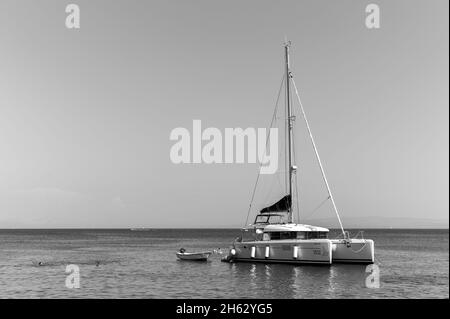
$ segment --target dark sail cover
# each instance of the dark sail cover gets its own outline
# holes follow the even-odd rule
[[[261,210],[260,209],[260,213],[277,212],[289,211],[291,207],[291,196],[289,195],[287,195],[285,196],[277,202],[270,206],[266,207]]]

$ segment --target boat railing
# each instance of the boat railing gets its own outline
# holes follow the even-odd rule
[[[359,237],[357,236],[361,236],[361,239],[364,239],[364,232],[365,231],[362,230],[358,231],[358,232],[354,238],[355,239]]]
[[[352,239],[349,231],[345,231],[345,237],[341,232],[336,238],[338,239],[342,237],[344,237],[341,239],[347,240]],[[364,239],[364,232],[365,231],[361,230],[353,237],[353,239],[357,239],[359,236],[362,239]]]

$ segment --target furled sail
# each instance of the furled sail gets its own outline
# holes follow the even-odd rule
[[[291,207],[291,195],[287,195],[285,196],[277,202],[270,206],[264,208],[260,210],[260,213],[277,212],[289,211]]]

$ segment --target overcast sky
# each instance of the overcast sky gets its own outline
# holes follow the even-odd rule
[[[365,7],[370,1],[199,1],[71,1],[81,8],[81,29],[68,31],[65,26],[67,1],[43,1],[3,0],[0,4],[0,227],[239,227],[244,223],[257,169],[255,164],[208,165],[204,164],[174,165],[169,158],[171,129],[178,127],[192,128],[192,120],[200,119],[205,127],[265,127],[270,120],[283,71],[283,42],[286,35],[292,42],[292,69],[344,223],[351,220],[372,221],[376,218],[415,218],[419,228],[423,219],[437,220],[448,226],[449,191],[448,170],[449,87],[448,74],[448,1],[375,1],[381,8],[381,29],[370,30],[365,27]],[[310,173],[302,179],[302,218],[325,197],[322,189],[310,186],[321,182],[320,175]],[[331,207],[323,207],[313,218],[333,218]],[[305,158],[303,172],[313,172],[315,166]]]

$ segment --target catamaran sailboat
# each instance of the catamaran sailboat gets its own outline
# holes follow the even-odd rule
[[[245,226],[242,230],[242,234],[233,243],[228,256],[224,258],[225,261],[236,262],[246,261],[251,262],[310,264],[324,264],[328,265],[336,262],[345,263],[362,263],[369,264],[374,262],[374,244],[373,240],[361,238],[352,238],[344,229],[315,144],[290,68],[289,56],[290,42],[284,44],[285,58],[285,75],[286,103],[287,147],[286,145],[288,167],[286,171],[288,184],[287,190],[289,193],[273,204],[260,210],[253,223]],[[292,203],[294,176],[297,170],[292,152],[293,144],[293,125],[294,119],[291,108],[291,84],[298,99],[300,108],[309,136],[328,194],[327,200],[330,200],[337,217],[340,226],[341,236],[335,239],[328,239],[329,229],[325,228],[297,223],[293,222],[293,207]]]

